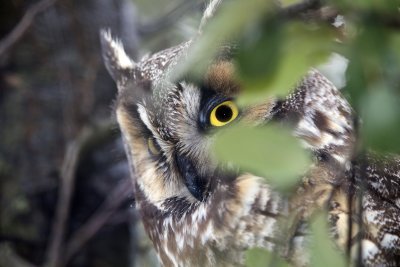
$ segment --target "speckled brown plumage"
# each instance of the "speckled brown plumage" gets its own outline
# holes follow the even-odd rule
[[[354,114],[350,106],[336,87],[316,70],[310,70],[289,96],[282,100],[270,99],[258,105],[242,109],[239,119],[262,125],[274,121],[290,125],[294,133],[312,153],[314,161],[296,193],[287,200],[269,187],[262,178],[220,165],[209,151],[216,133],[207,118],[211,109],[224,101],[233,100],[240,91],[240,85],[236,83],[234,66],[230,61],[229,56],[219,57],[211,63],[202,82],[182,80],[172,82],[168,78],[179,60],[183,59],[193,41],[164,50],[135,63],[126,55],[121,44],[111,38],[110,32],[102,32],[102,43],[106,65],[119,88],[116,112],[131,167],[137,207],[147,232],[154,245],[163,266],[237,266],[243,264],[244,251],[255,246],[278,251],[294,265],[303,266],[308,262],[303,233],[294,232],[288,250],[281,238],[283,229],[278,226],[280,219],[293,218],[292,228],[307,221],[313,213],[321,209],[328,210],[332,230],[331,234],[344,253],[348,250],[356,258],[358,244],[362,244],[362,261],[365,266],[398,266],[400,262],[399,242],[400,232],[400,166],[398,158],[390,156],[380,157],[371,153],[361,159],[355,152],[357,137]],[[361,196],[362,215],[358,204]]]

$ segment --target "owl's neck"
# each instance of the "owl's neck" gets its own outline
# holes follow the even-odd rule
[[[213,192],[202,202],[191,203],[183,198],[176,197],[167,199],[161,205],[155,205],[146,200],[145,196],[136,185],[136,196],[137,206],[142,218],[145,228],[157,251],[160,259],[164,266],[177,265],[215,266],[216,263],[232,264],[236,265],[243,261],[243,253],[246,249],[257,246],[272,250],[276,243],[277,231],[276,221],[285,211],[286,204],[279,195],[275,193],[264,183],[262,179],[251,175],[243,175],[228,183],[219,183]]]

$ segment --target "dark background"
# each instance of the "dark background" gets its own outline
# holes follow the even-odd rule
[[[99,29],[106,27],[112,29],[113,35],[121,38],[129,55],[137,61],[144,55],[179,43],[195,34],[205,1],[123,0],[45,0],[39,1],[7,0],[0,3],[0,266],[153,266],[157,264],[151,245],[143,232],[134,208],[134,196],[131,190],[129,170],[112,107],[116,92],[116,87],[103,65],[99,43]]]

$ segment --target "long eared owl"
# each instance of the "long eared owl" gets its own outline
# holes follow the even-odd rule
[[[294,224],[306,221],[316,209],[328,208],[333,237],[344,251],[348,249],[355,256],[361,243],[362,259],[364,265],[395,266],[400,264],[400,160],[395,158],[376,159],[373,155],[358,160],[354,152],[357,140],[355,122],[352,109],[335,86],[316,70],[311,69],[289,96],[282,100],[270,99],[261,104],[239,110],[235,103],[235,97],[242,91],[235,78],[235,67],[231,60],[231,51],[227,48],[209,65],[201,83],[184,80],[173,82],[167,78],[179,60],[183,59],[192,44],[192,40],[149,56],[137,63],[127,56],[121,43],[113,39],[109,31],[102,31],[102,45],[106,66],[118,87],[116,113],[130,164],[137,208],[142,218],[146,231],[153,243],[162,266],[227,266],[243,264],[244,250],[254,247],[262,247],[271,250],[281,243],[278,224],[280,218],[295,214]],[[288,122],[293,128],[293,132],[315,156],[314,162],[295,195],[288,199],[273,190],[263,179],[248,173],[228,169],[218,164],[209,151],[215,132],[219,127],[236,120],[250,120],[261,126],[271,121]],[[294,265],[305,265],[308,259],[302,255],[303,236],[295,233],[291,241],[297,245],[290,251],[283,253]],[[210,16],[219,1],[213,1],[204,17]],[[357,205],[361,197],[362,214]]]

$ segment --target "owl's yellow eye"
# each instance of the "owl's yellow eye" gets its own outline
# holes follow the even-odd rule
[[[148,148],[151,154],[155,155],[159,155],[161,151],[160,147],[159,146],[156,142],[154,138],[153,137],[149,137],[147,140],[147,142]]]
[[[232,121],[237,117],[239,112],[237,106],[231,101],[226,101],[216,106],[212,111],[210,115],[210,122],[212,126],[217,126],[217,127],[226,125]]]

